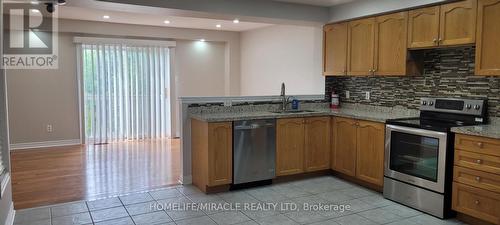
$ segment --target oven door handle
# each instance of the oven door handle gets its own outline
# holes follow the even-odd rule
[[[442,132],[429,130],[417,128],[408,127],[393,125],[386,125],[386,128],[388,132],[392,131],[396,131],[398,132],[412,134],[421,136],[438,138],[438,139],[447,137],[447,133],[446,132]]]

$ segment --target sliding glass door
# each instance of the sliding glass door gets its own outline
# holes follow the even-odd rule
[[[126,140],[165,138],[170,136],[170,101],[168,93],[170,76],[170,69],[169,48],[158,46],[136,46],[124,44],[80,44],[83,97],[84,131],[88,143],[98,144]]]

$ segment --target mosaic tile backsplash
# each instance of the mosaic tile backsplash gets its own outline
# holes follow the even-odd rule
[[[455,97],[476,99],[479,98],[488,98],[489,117],[500,117],[500,76],[494,77],[474,76],[474,67],[475,47],[459,47],[443,49],[423,50],[423,75],[418,76],[396,77],[327,77],[325,86],[326,96],[326,100],[329,101],[331,91],[334,90],[340,94],[341,102],[366,104],[371,105],[392,107],[397,105],[406,107],[412,109],[418,109],[419,105],[419,101],[421,97],[445,97],[450,98]],[[365,92],[370,91],[370,100],[365,100]],[[346,91],[350,91],[350,98],[346,99]]]

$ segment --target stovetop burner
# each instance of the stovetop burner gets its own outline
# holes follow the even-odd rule
[[[432,98],[421,98],[420,117],[403,118],[388,120],[387,124],[397,125],[430,130],[446,132],[449,132],[452,127],[468,126],[482,124],[487,123],[486,112],[487,105],[485,100],[448,99]]]

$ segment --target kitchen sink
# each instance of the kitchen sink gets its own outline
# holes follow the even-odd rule
[[[312,110],[288,110],[286,111],[270,111],[273,113],[285,114],[290,113],[305,113],[316,112]]]

